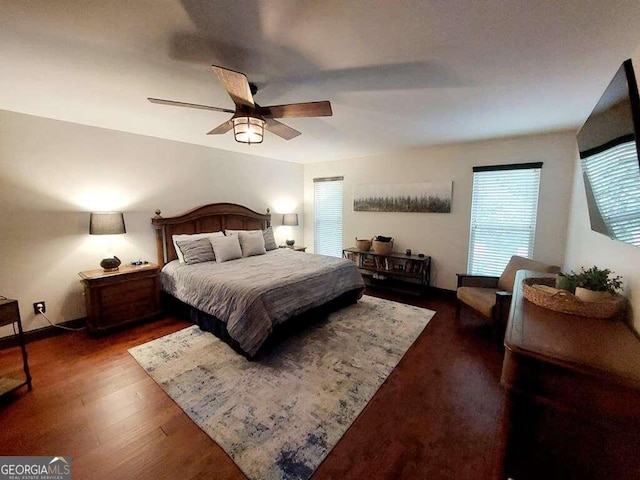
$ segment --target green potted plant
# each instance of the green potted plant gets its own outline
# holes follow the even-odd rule
[[[562,290],[568,291],[571,293],[575,293],[576,283],[575,278],[575,274],[571,273],[567,273],[559,272],[556,277],[556,288]]]
[[[575,286],[575,294],[578,299],[585,301],[600,301],[608,299],[617,294],[622,288],[622,278],[619,276],[611,276],[612,272],[608,269],[599,269],[596,265],[588,269],[581,267],[580,272],[572,272],[568,274],[561,274],[565,283],[570,286]]]

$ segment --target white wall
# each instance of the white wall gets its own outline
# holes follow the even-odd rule
[[[154,232],[149,221],[158,207],[167,217],[207,203],[228,202],[241,204],[259,212],[301,208],[303,196],[303,169],[301,165],[142,136],[8,112],[0,112],[0,294],[18,300],[24,326],[28,330],[46,326],[45,320],[33,314],[32,303],[45,300],[48,316],[56,322],[80,318],[86,315],[78,272],[96,268],[104,252],[104,237],[88,235],[89,211],[119,210],[124,212],[128,234],[113,237],[112,249],[125,263],[139,258],[152,261],[156,259]],[[282,241],[290,233],[276,230],[276,239]],[[302,227],[292,232],[301,244]],[[9,335],[11,327],[3,327],[0,336]]]
[[[313,178],[344,175],[344,247],[355,246],[355,238],[370,238],[377,234],[393,236],[395,240],[394,249],[399,252],[411,247],[413,252],[431,255],[433,264],[432,285],[452,290],[456,288],[456,273],[466,272],[470,220],[472,173],[472,166],[534,162],[543,161],[537,229],[533,256],[538,260],[562,266],[566,234],[573,167],[576,149],[574,132],[568,132],[408,150],[386,155],[306,165],[304,171],[304,208],[307,225],[305,232],[305,244],[313,251]],[[427,182],[432,181],[453,181],[452,212],[448,214],[353,212],[353,191],[355,186],[361,184]]]
[[[635,330],[640,332],[640,248],[610,238],[591,230],[590,225],[584,184],[577,151],[574,157],[574,176],[566,251],[565,270],[578,270],[581,266],[588,267],[595,265],[601,268],[608,268],[624,278],[625,294],[629,298],[631,306],[630,319]],[[632,58],[637,78],[640,73],[640,47]]]

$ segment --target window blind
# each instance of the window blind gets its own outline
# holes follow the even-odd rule
[[[631,140],[582,159],[582,167],[588,178],[595,201],[605,224],[610,231],[612,237],[640,247],[640,173],[635,141]]]
[[[469,274],[500,276],[512,255],[517,255],[532,258],[535,235],[541,163],[489,167],[474,167],[469,251],[468,255],[468,270]]]
[[[343,226],[342,222],[343,200],[343,177],[334,177],[330,178],[322,178],[314,179],[314,253],[338,257],[342,257],[343,241]]]

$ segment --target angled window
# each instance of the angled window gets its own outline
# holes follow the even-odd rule
[[[540,175],[542,163],[474,167],[470,235],[468,258],[468,270],[469,274],[500,276],[512,255],[532,258],[535,235]]]
[[[343,227],[342,222],[343,200],[343,177],[332,177],[330,178],[318,178],[314,179],[314,253],[338,257],[342,257],[343,241]]]

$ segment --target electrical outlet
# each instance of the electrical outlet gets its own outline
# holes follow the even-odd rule
[[[33,304],[34,310],[35,315],[46,312],[46,305],[44,301],[40,301]],[[41,313],[40,308],[40,306],[42,311]]]

